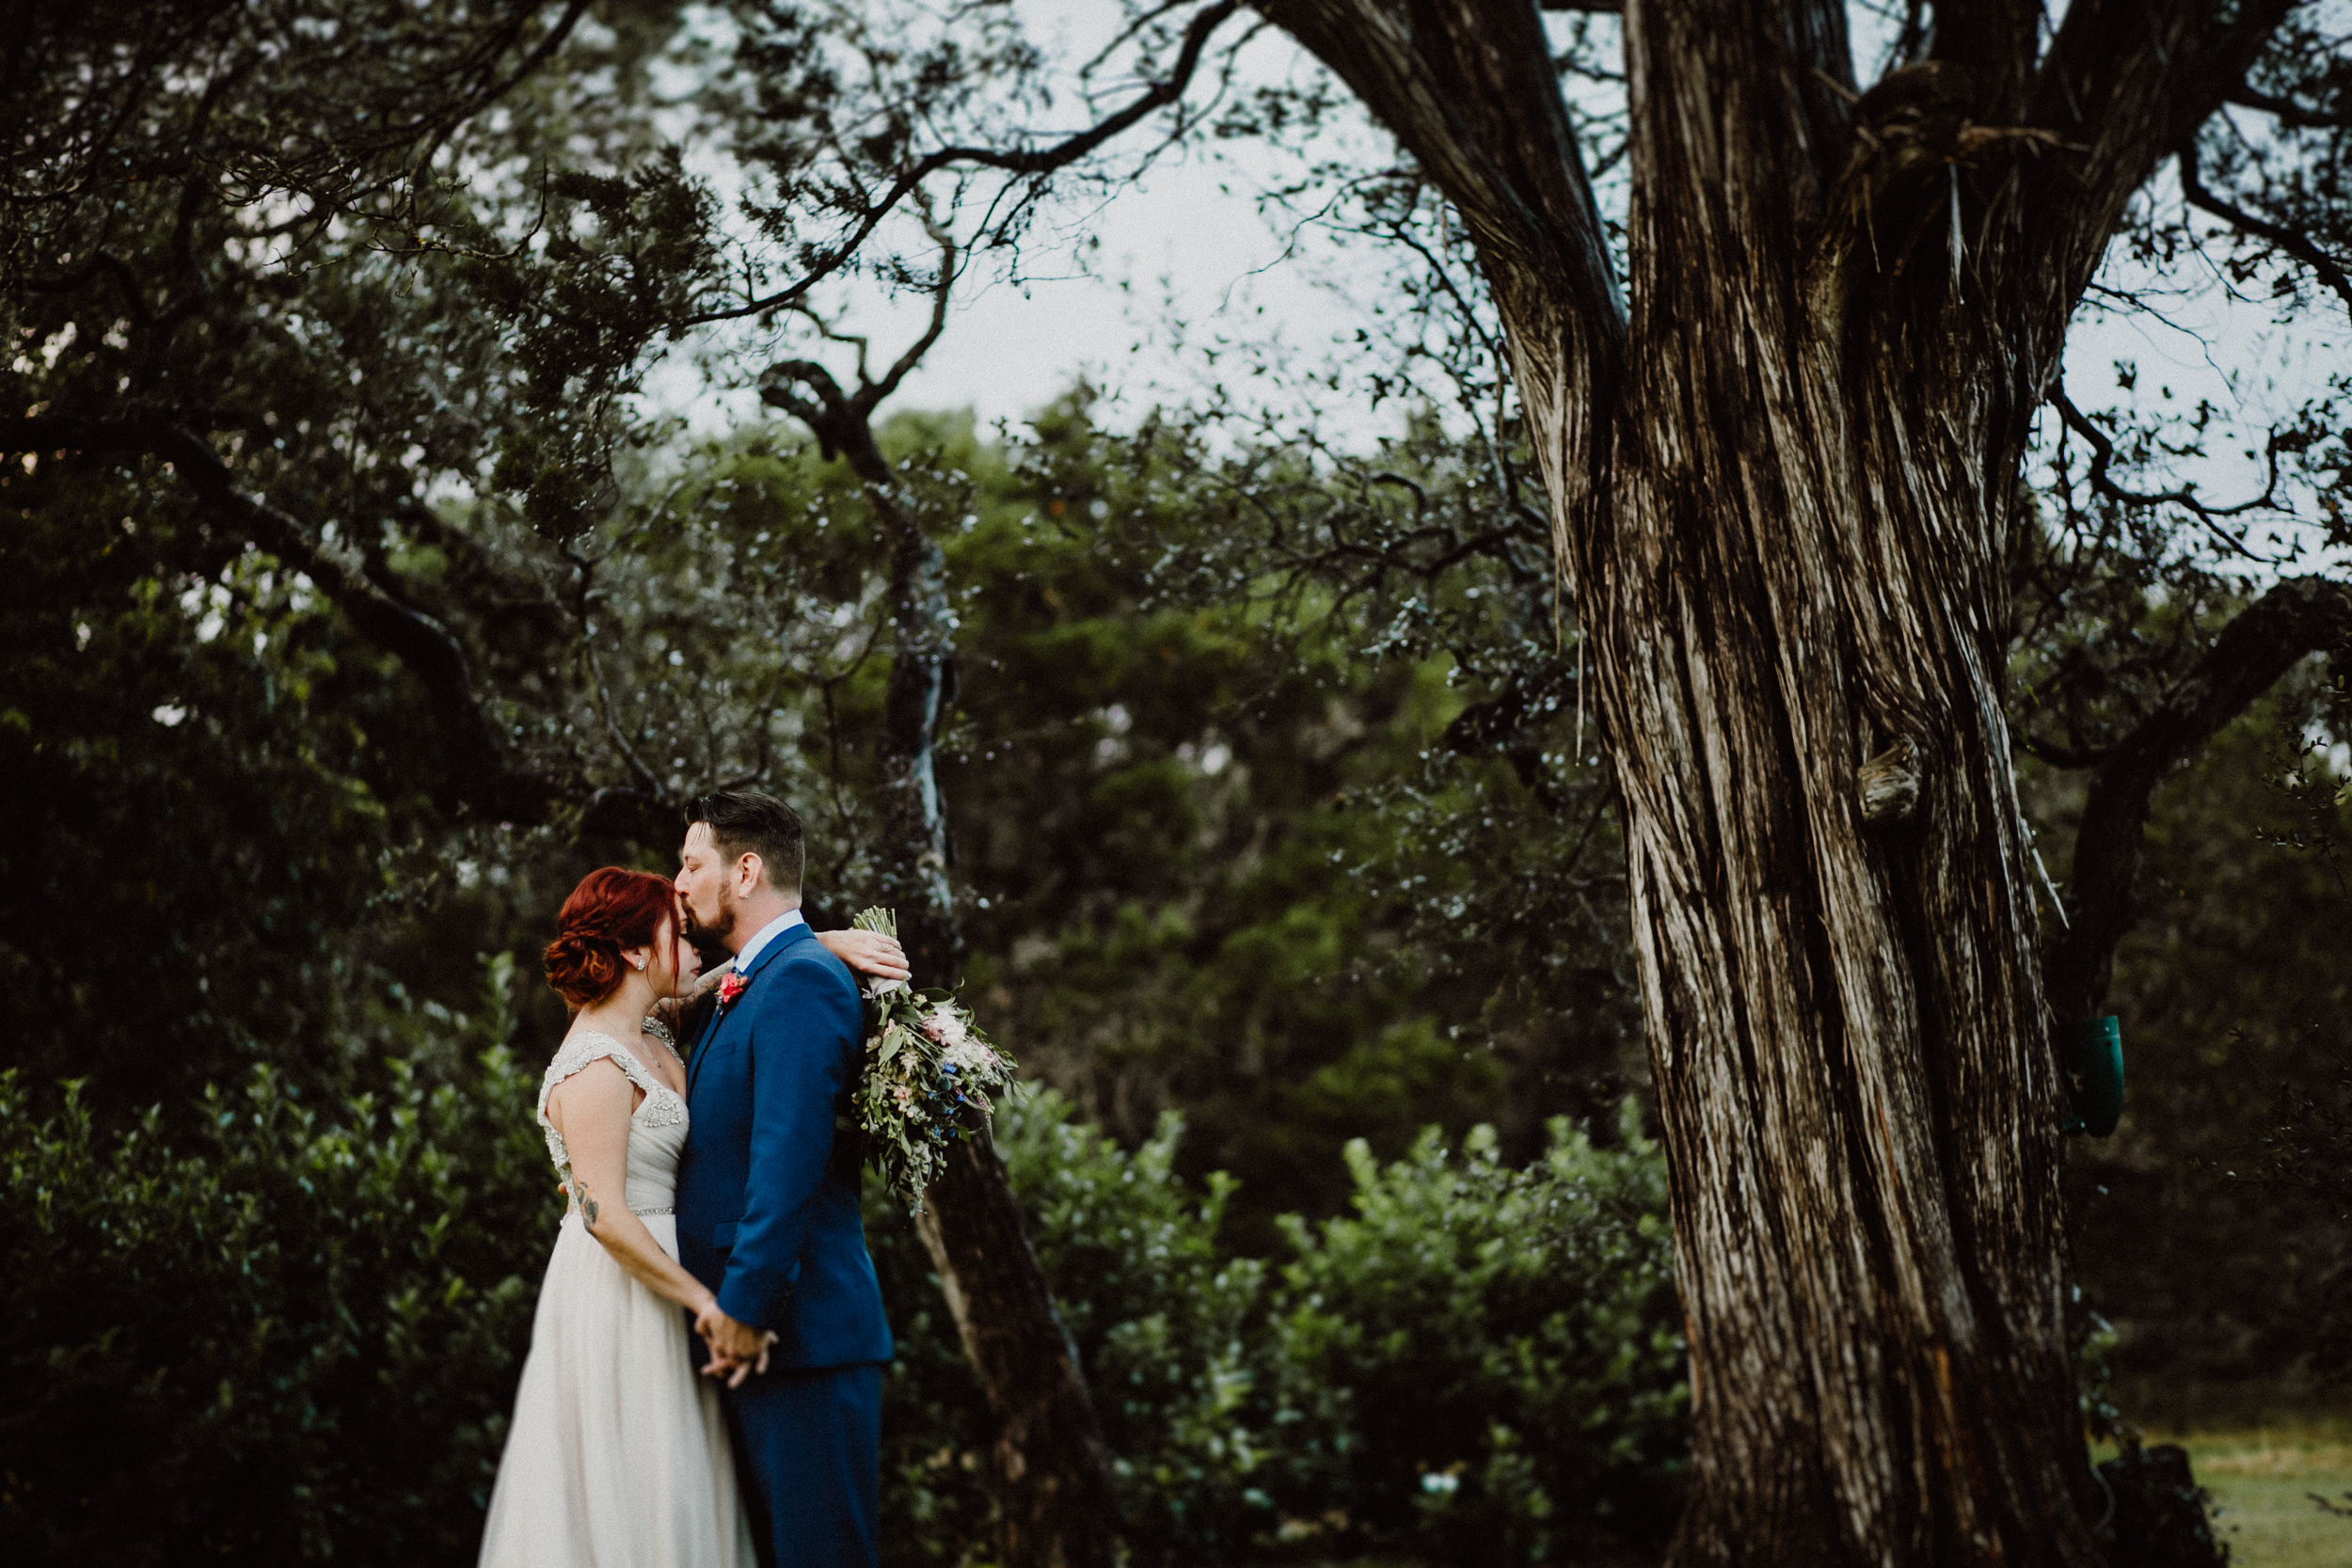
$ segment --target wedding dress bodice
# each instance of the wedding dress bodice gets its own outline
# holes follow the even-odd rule
[[[583,1032],[567,1038],[544,1074],[536,1115],[545,1134],[548,1152],[560,1177],[569,1183],[572,1170],[564,1138],[548,1117],[548,1101],[555,1087],[596,1060],[611,1059],[644,1096],[631,1117],[627,1153],[626,1204],[637,1213],[671,1213],[675,1202],[675,1174],[688,1132],[689,1112],[685,1100],[647,1070],[620,1041],[599,1032]]]

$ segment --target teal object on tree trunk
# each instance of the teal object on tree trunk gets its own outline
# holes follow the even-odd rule
[[[2125,1092],[2119,1019],[2113,1015],[2059,1025],[2058,1033],[2059,1058],[2078,1115],[2066,1124],[2064,1131],[2104,1138],[2113,1133],[2120,1120]]]

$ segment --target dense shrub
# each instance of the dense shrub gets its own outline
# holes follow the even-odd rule
[[[1543,1159],[1519,1171],[1500,1163],[1491,1131],[1475,1130],[1457,1155],[1426,1132],[1406,1159],[1382,1168],[1359,1142],[1348,1148],[1355,1214],[1316,1224],[1290,1220],[1287,1260],[1221,1259],[1214,1241],[1230,1185],[1189,1190],[1171,1172],[1180,1129],[1171,1117],[1132,1154],[1071,1120],[1068,1103],[1045,1095],[1000,1119],[998,1139],[1085,1368],[1116,1464],[1124,1538],[1136,1565],[1387,1551],[1462,1564],[1572,1561],[1658,1542],[1672,1523],[1683,1471],[1687,1407],[1661,1161],[1629,1110],[1613,1149],[1560,1122]],[[911,1227],[897,1214],[869,1206],[869,1233],[903,1339],[885,1417],[891,1492],[884,1558],[895,1563],[959,1561],[985,1548],[989,1520],[985,1412]]]
[[[999,1112],[995,1140],[1030,1219],[1034,1241],[1082,1361],[1114,1461],[1124,1537],[1136,1566],[1238,1559],[1274,1522],[1270,1504],[1249,1480],[1261,1458],[1258,1356],[1266,1345],[1261,1262],[1218,1258],[1214,1236],[1232,1184],[1219,1177],[1205,1196],[1183,1184],[1172,1169],[1181,1124],[1164,1116],[1154,1137],[1132,1153],[1073,1119],[1069,1102],[1048,1092]],[[986,1409],[911,1222],[869,1183],[866,1226],[900,1348],[885,1389],[885,1562],[895,1564],[958,1562],[986,1556],[993,1522]]]
[[[430,1010],[393,1020],[413,1037],[377,1068],[378,1090],[317,1107],[265,1069],[177,1124],[159,1113],[107,1135],[72,1093],[44,1116],[17,1077],[0,1078],[0,1198],[14,1218],[0,1266],[0,1354],[12,1394],[0,1422],[0,1525],[20,1562],[469,1563],[558,1205],[529,1111],[535,1077],[498,1045],[509,1025]],[[1432,1133],[1392,1166],[1353,1147],[1354,1216],[1289,1229],[1289,1256],[1273,1261],[1225,1256],[1216,1242],[1231,1182],[1194,1188],[1176,1177],[1177,1121],[1126,1151],[1043,1094],[1002,1117],[999,1141],[1091,1386],[1116,1465],[1123,1535],[1136,1568],[1387,1550],[1451,1562],[1565,1561],[1654,1534],[1670,1509],[1680,1464],[1682,1400],[1658,1158],[1636,1136],[1609,1150],[1561,1126],[1547,1157],[1523,1171],[1503,1167],[1483,1131],[1454,1155]],[[990,1561],[993,1526],[986,1411],[911,1223],[877,1192],[868,1227],[901,1352],[885,1384],[885,1558],[893,1566]]]
[[[10,1391],[0,1422],[0,1527],[16,1562],[132,1565],[226,1558],[249,1566],[320,1560],[409,1565],[471,1562],[556,1208],[543,1145],[525,1115],[536,1084],[501,1047],[469,1059],[452,1045],[484,1032],[444,1013],[413,1021],[438,1038],[384,1065],[380,1090],[328,1106],[307,1105],[264,1068],[235,1092],[208,1091],[193,1131],[173,1132],[159,1112],[117,1136],[101,1135],[75,1093],[45,1117],[15,1073],[0,1077],[0,1205],[10,1217],[0,1279],[0,1373]]]
[[[1381,1168],[1359,1142],[1348,1147],[1355,1215],[1287,1227],[1295,1258],[1281,1269],[1268,1355],[1282,1430],[1269,1481],[1295,1537],[1324,1536],[1462,1564],[1579,1560],[1661,1542],[1676,1515],[1687,1446],[1687,1397],[1661,1159],[1628,1102],[1618,1148],[1599,1148],[1581,1130],[1556,1120],[1546,1155],[1520,1170],[1501,1164],[1491,1130],[1474,1129],[1455,1156],[1429,1131],[1406,1159]]]
[[[1153,1137],[1130,1155],[1089,1126],[1071,1124],[1066,1104],[1051,1101],[1030,1107],[1006,1151],[1010,1175],[1032,1223],[1040,1256],[1081,1357],[1114,1464],[1125,1539],[1136,1566],[1233,1559],[1272,1524],[1271,1502],[1252,1484],[1275,1435],[1261,1365],[1265,1349],[1264,1265],[1256,1259],[1219,1258],[1215,1236],[1234,1184],[1219,1173],[1203,1195],[1181,1183],[1173,1167],[1183,1124],[1172,1113],[1162,1115]]]

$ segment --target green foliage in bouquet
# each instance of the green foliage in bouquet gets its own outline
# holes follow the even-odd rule
[[[922,1196],[938,1174],[949,1146],[988,1129],[996,1097],[1015,1091],[1014,1062],[994,1050],[971,1015],[949,992],[918,990],[903,982],[882,981],[865,987],[870,1014],[862,1072],[852,1097],[859,1128],[866,1137],[868,1161],[911,1211],[920,1212]],[[895,912],[871,907],[853,918],[856,928],[894,937],[898,935]]]

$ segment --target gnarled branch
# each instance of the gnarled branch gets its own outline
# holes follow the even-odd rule
[[[1465,221],[1511,340],[1513,375],[1550,496],[1556,552],[1565,571],[1575,557],[1573,529],[1598,485],[1602,457],[1596,434],[1615,408],[1629,324],[1602,225],[1535,6],[1523,0],[1483,6],[1469,0],[1261,0],[1260,8],[1340,76],[1408,152]]]
[[[2327,129],[2352,126],[2352,112],[2313,109],[2288,98],[2257,90],[2241,82],[2227,92],[2226,101],[2232,104],[2252,108],[2270,115],[2281,124],[2301,129]]]
[[[42,415],[0,424],[0,452],[60,452],[155,458],[169,464],[216,522],[309,577],[365,639],[400,660],[421,686],[443,746],[442,799],[498,819],[534,819],[577,794],[563,781],[543,772],[512,768],[474,685],[464,650],[449,628],[329,551],[294,515],[236,487],[233,474],[208,440],[165,414],[99,418]]]
[[[2095,494],[2119,504],[2138,507],[2176,504],[2191,514],[2228,550],[2258,564],[2273,565],[2221,526],[2221,519],[2276,506],[2280,445],[2275,436],[2267,449],[2267,483],[2262,494],[2249,500],[2221,506],[2208,505],[2185,485],[2164,492],[2133,491],[2113,479],[2110,470],[2117,454],[2113,439],[2072,402],[2061,385],[2053,388],[2049,400],[2068,429],[2087,441],[2093,451],[2088,481]]]
[[[2220,218],[2243,233],[2260,239],[2305,264],[2352,309],[2352,277],[2347,276],[2344,264],[2319,247],[2308,235],[2252,214],[2211,192],[2202,182],[2195,136],[2184,137],[2177,150],[2179,179],[2185,198],[2190,206]]]
[[[957,166],[985,168],[1025,178],[1041,178],[1074,164],[1162,108],[1179,102],[1190,86],[1212,35],[1241,8],[1237,0],[1221,0],[1199,13],[1187,28],[1177,60],[1168,76],[1151,86],[1118,111],[1094,125],[1041,149],[998,149],[958,145],[934,150],[902,171],[877,201],[867,204],[849,234],[787,287],[738,305],[697,313],[676,324],[684,327],[786,309],[806,298],[817,286],[850,263],[882,222],[936,174]]]
[[[2027,275],[2049,277],[2045,308],[2057,312],[2052,328],[2064,321],[2094,273],[2125,206],[2167,153],[2174,150],[2224,102],[2292,8],[2293,0],[2252,0],[2233,8],[2217,0],[2080,0],[2069,8],[2026,100],[2027,124],[2055,131],[2082,150],[2073,158],[2047,161],[2033,182],[2026,232],[2031,252],[2022,260]],[[2053,333],[2045,352],[2054,357],[2060,339]]]
[[[2352,635],[2352,585],[2314,576],[2283,580],[2231,621],[2189,674],[2107,754],[2093,772],[2078,832],[2068,896],[2072,921],[2046,959],[2045,992],[2059,1020],[2091,1018],[2103,1004],[2111,979],[2114,949],[2135,920],[2135,887],[2145,851],[2145,831],[2155,789],[2170,772],[2262,696],[2298,661]]]

